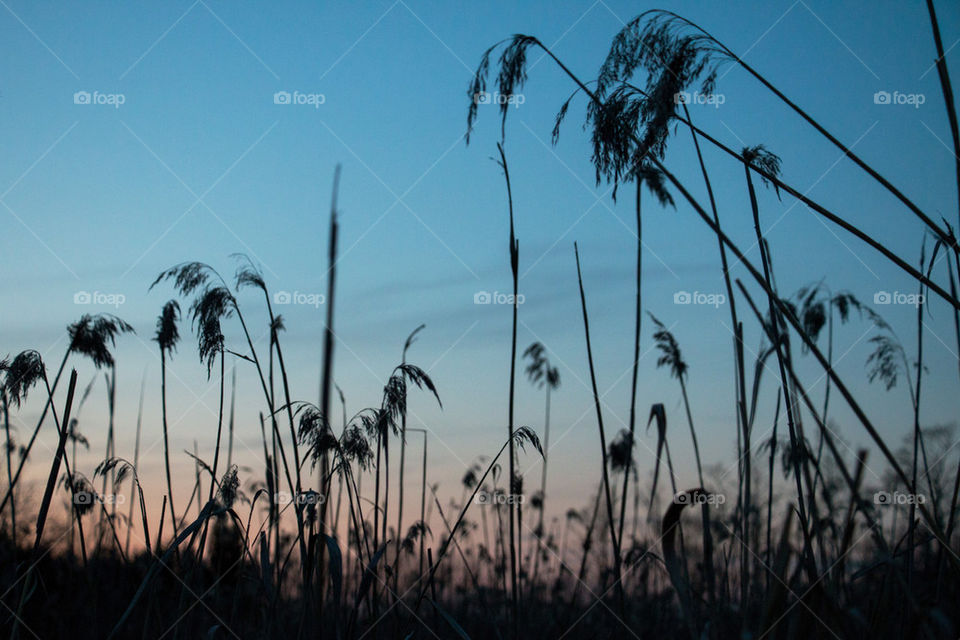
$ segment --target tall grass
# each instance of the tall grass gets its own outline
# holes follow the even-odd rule
[[[293,395],[302,383],[283,357],[284,318],[275,313],[266,277],[242,255],[232,282],[204,262],[184,262],[160,273],[150,288],[170,283],[178,297],[162,305],[154,337],[160,352],[160,411],[145,413],[142,386],[132,463],[123,455],[116,393],[127,388],[114,361],[114,342],[134,328],[113,315],[85,315],[67,328],[70,342],[51,381],[39,352],[29,350],[0,361],[0,400],[5,440],[5,492],[0,508],[0,624],[9,637],[63,635],[67,627],[75,637],[237,637],[353,639],[375,637],[689,637],[694,638],[957,637],[960,572],[955,535],[960,477],[948,430],[924,426],[933,398],[925,317],[935,303],[951,310],[960,346],[960,252],[950,223],[939,224],[773,84],[698,25],[670,12],[646,12],[615,35],[597,78],[586,83],[534,36],[518,35],[485,51],[468,92],[484,92],[493,66],[500,96],[512,97],[526,82],[529,53],[539,49],[575,86],[555,121],[554,141],[575,97],[587,100],[585,119],[597,181],[635,187],[636,269],[630,274],[633,308],[628,420],[608,443],[608,409],[597,385],[603,365],[594,350],[579,243],[574,244],[579,306],[599,452],[599,474],[584,456],[576,470],[588,503],[553,520],[546,506],[564,503],[548,472],[560,354],[538,341],[522,353],[533,391],[517,386],[519,253],[514,214],[514,190],[502,139],[497,158],[506,183],[513,299],[506,426],[487,419],[493,449],[474,453],[460,490],[443,491],[427,458],[429,424],[408,425],[409,392],[414,386],[441,404],[437,383],[407,358],[422,325],[412,332],[373,403],[351,415],[334,377],[339,222],[339,167],[334,178],[327,238],[326,303],[317,405]],[[721,62],[743,70],[905,207],[935,243],[912,265],[849,220],[789,185],[778,158],[760,145],[734,151],[697,125],[673,96],[694,86],[713,90]],[[725,431],[703,441],[701,380],[692,377],[678,338],[644,296],[642,190],[647,189],[661,207],[689,207],[716,239],[729,304],[733,350],[729,363],[732,414]],[[923,301],[909,325],[917,337],[910,357],[891,324],[851,294],[820,281],[787,298],[780,292],[757,179],[873,248],[881,258],[912,278]],[[180,338],[181,303],[209,380],[218,368],[219,411],[183,458],[173,451],[167,379]],[[639,389],[648,389],[640,357],[646,311],[659,362],[678,383],[693,461],[676,456],[677,434],[668,432],[666,405],[651,398],[647,430],[655,426],[653,460],[637,456]],[[104,459],[85,477],[79,416],[91,386],[77,397],[76,355],[106,372]],[[746,190],[759,265],[723,227],[714,185],[725,167]],[[912,419],[902,445],[893,444],[860,389],[875,380],[890,389],[905,379]],[[838,371],[839,331],[855,314],[873,324],[865,381]],[[258,386],[259,445],[252,468],[233,454],[234,431],[249,422],[235,402],[238,386],[248,379]],[[689,131],[709,202],[705,207],[666,164],[678,130]],[[535,541],[524,557],[523,479],[517,466],[527,444],[543,457],[539,487],[534,495]],[[150,479],[139,434],[158,425],[163,440],[159,522],[151,531]],[[940,77],[955,147],[958,130],[942,40],[932,2],[928,3]],[[736,480],[709,471],[713,443],[722,435],[736,442]],[[409,436],[423,434],[418,511],[406,490]],[[259,290],[270,344],[258,352],[257,330],[239,290]],[[869,498],[884,486],[930,498],[891,512]],[[521,422],[526,393],[544,393],[543,439]],[[858,424],[882,457],[869,468],[866,449],[855,449],[839,436],[840,425]],[[194,463],[191,492],[176,494],[174,469]],[[57,448],[39,455],[34,446],[49,415]],[[37,501],[23,471],[29,463],[46,479]],[[709,164],[700,144],[718,149],[731,166]],[[125,514],[106,498],[124,491],[132,502]],[[634,478],[633,529],[627,536],[629,479]],[[390,442],[399,437],[399,460],[390,474]],[[333,389],[339,393],[343,420],[332,420]],[[228,417],[225,398],[228,359],[233,381]],[[500,137],[507,135],[508,100],[501,105]],[[732,510],[708,499],[737,494]],[[685,473],[696,474],[698,487],[677,486]],[[757,353],[745,341],[751,330],[761,337]],[[686,505],[700,505],[699,522],[684,514]],[[66,396],[58,383],[70,364]],[[468,129],[479,114],[471,100]],[[767,434],[754,429],[772,416]],[[816,427],[815,449],[804,432]],[[669,483],[659,478],[664,457]]]
[[[498,143],[497,148],[500,156],[499,165],[503,170],[506,187],[509,217],[509,256],[511,269],[513,290],[511,344],[507,434],[507,445],[509,449],[508,474],[508,496],[513,497],[522,493],[519,486],[522,481],[517,475],[515,466],[516,460],[514,437],[515,380],[516,376],[518,296],[519,282],[519,243],[515,235],[513,200],[509,170],[503,145]],[[518,556],[523,557],[518,548],[520,541],[517,530],[517,512],[513,499],[508,502],[509,518],[509,532],[511,603],[511,612],[513,634],[517,635],[519,609]]]
[[[546,498],[549,456],[551,392],[559,388],[561,382],[558,369],[552,365],[547,355],[547,349],[540,342],[534,342],[523,353],[528,362],[525,372],[532,385],[545,391],[543,454],[543,460],[539,493],[539,506],[533,505],[538,509],[537,523],[534,529],[534,534],[537,540],[534,563],[531,579],[533,584],[537,582],[541,557],[545,556],[544,542],[544,520],[546,509]]]
[[[603,486],[603,493],[607,509],[608,527],[610,534],[613,551],[614,577],[621,613],[625,610],[621,570],[622,557],[620,551],[620,541],[617,535],[608,469],[608,454],[600,397],[598,392],[592,352],[587,308],[580,266],[579,252],[575,243],[574,247],[576,260],[578,281],[583,319],[588,362],[591,383],[598,424],[599,441],[601,449],[601,462]]]

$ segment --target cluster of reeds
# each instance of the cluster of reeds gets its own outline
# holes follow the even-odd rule
[[[500,95],[508,98],[524,87],[529,52],[539,49],[569,77],[575,91],[560,108],[552,134],[555,144],[575,97],[584,99],[597,182],[633,183],[636,220],[635,306],[628,418],[617,434],[608,433],[591,339],[588,258],[574,245],[579,300],[599,449],[592,503],[551,518],[549,480],[551,397],[561,386],[555,355],[541,342],[518,348],[520,253],[507,153],[501,141],[497,161],[505,177],[508,250],[513,296],[505,435],[500,418],[489,418],[499,447],[477,458],[463,477],[461,494],[444,504],[428,478],[428,429],[408,426],[408,392],[415,387],[440,404],[441,394],[428,372],[407,360],[422,325],[409,334],[376,402],[352,414],[334,378],[334,309],[338,242],[337,169],[330,212],[326,307],[318,404],[294,398],[281,344],[285,328],[262,272],[243,255],[231,280],[203,262],[182,263],[160,273],[150,289],[171,285],[177,297],[161,305],[154,336],[160,356],[160,417],[144,416],[142,386],[132,461],[117,452],[114,419],[118,377],[112,347],[134,327],[111,315],[86,315],[68,327],[69,345],[51,381],[41,354],[31,349],[0,363],[0,401],[6,443],[0,525],[2,627],[10,637],[229,637],[659,637],[679,633],[693,638],[766,637],[957,637],[960,564],[955,536],[960,470],[949,466],[956,435],[949,427],[923,427],[924,312],[932,303],[950,308],[960,351],[960,249],[951,223],[936,221],[759,73],[698,25],[670,12],[650,11],[629,22],[616,36],[595,80],[584,81],[534,36],[517,35],[486,50],[469,90],[468,136],[493,66]],[[661,207],[689,207],[716,237],[731,323],[731,440],[737,441],[734,491],[702,462],[696,423],[696,389],[680,339],[643,305],[643,190]],[[698,126],[676,96],[695,86],[712,92],[720,64],[738,66],[792,110],[919,220],[925,236],[918,267],[785,180],[780,158],[760,144],[735,151]],[[915,348],[906,347],[886,320],[846,290],[833,291],[821,280],[790,295],[780,290],[757,185],[796,200],[912,277],[919,293]],[[203,455],[195,442],[190,497],[175,494],[170,425],[166,375],[188,321],[208,377],[217,376],[219,413]],[[902,444],[891,445],[835,367],[835,326],[858,320],[874,326],[866,380],[907,387],[913,422]],[[639,463],[637,421],[645,412],[639,369],[646,315],[658,363],[678,385],[699,486],[678,486],[664,399],[650,397],[647,426],[656,425],[651,464]],[[718,148],[742,170],[757,258],[725,233],[702,144]],[[837,434],[830,402],[838,394],[883,459],[885,487],[926,499],[888,513],[870,495],[866,450],[852,452]],[[260,391],[261,468],[242,474],[233,455],[237,376],[253,378]],[[103,370],[109,420],[103,458],[88,477],[78,469],[77,447],[89,447],[80,414]],[[162,433],[164,489],[158,518],[151,523],[141,472],[141,429]],[[666,166],[668,146],[690,133],[708,200],[705,207]],[[534,429],[516,424],[517,368],[523,358],[530,385],[544,394],[543,444]],[[941,38],[932,2],[928,2],[940,76],[960,171],[960,139]],[[409,434],[423,434],[418,511],[405,514]],[[261,292],[267,320],[265,350],[236,295],[245,288]],[[31,431],[17,434],[14,424],[27,396],[39,395],[44,407]],[[538,489],[529,492],[519,462],[527,444],[542,457]],[[826,382],[821,397],[797,374],[801,357],[815,360]],[[88,358],[99,372],[79,393],[76,368],[60,388],[70,360]],[[30,495],[21,474],[30,459],[47,475],[39,500]],[[56,434],[57,447],[45,461],[33,449],[43,428]],[[769,429],[755,430],[763,399],[777,406]],[[67,498],[66,520],[51,518],[60,495]],[[761,335],[758,349],[747,345],[745,326]],[[106,496],[130,494],[126,513]],[[715,496],[736,493],[726,509],[718,509]],[[667,482],[673,499],[665,505],[658,498]],[[503,100],[501,132],[505,135],[509,101]],[[391,474],[391,441],[400,449]],[[333,419],[336,390],[343,419]],[[700,517],[682,517],[692,504]]]
[[[661,354],[658,362],[677,379],[690,432],[700,487],[682,493],[663,517],[663,557],[689,634],[697,638],[735,620],[741,633],[784,635],[819,625],[821,632],[885,634],[915,625],[933,636],[950,627],[940,622],[960,564],[951,545],[957,501],[932,479],[944,480],[939,458],[931,463],[919,417],[923,367],[924,303],[918,304],[916,362],[911,362],[889,323],[847,291],[835,294],[821,282],[786,297],[777,288],[771,247],[764,233],[756,180],[791,197],[873,249],[916,281],[920,300],[945,301],[960,328],[954,275],[960,277],[960,251],[951,224],[937,222],[769,81],[703,28],[671,11],[647,11],[626,25],[615,37],[595,79],[584,81],[535,36],[519,34],[486,50],[467,93],[469,97],[486,92],[491,66],[497,67],[494,81],[501,97],[501,135],[506,136],[507,104],[527,81],[527,59],[533,50],[553,61],[572,82],[574,90],[558,111],[552,137],[555,145],[574,98],[584,99],[597,182],[611,182],[614,196],[625,181],[636,183],[637,268],[634,372],[628,426],[607,449],[594,368],[579,252],[576,256],[588,356],[601,445],[602,490],[611,542],[606,563],[616,595],[608,608],[622,604],[625,511],[635,437],[637,368],[642,314],[642,189],[645,185],[664,206],[675,206],[674,197],[690,206],[717,237],[733,332],[732,373],[738,461],[737,498],[732,522],[711,523],[710,491],[703,470],[686,382],[688,368],[674,334],[656,319],[653,339]],[[681,95],[697,86],[702,94],[713,94],[721,65],[734,65],[746,71],[902,204],[922,223],[923,234],[934,239],[931,257],[922,249],[919,267],[914,267],[864,230],[800,192],[781,177],[781,159],[760,144],[736,152],[694,124]],[[876,326],[868,379],[881,379],[890,390],[899,376],[906,379],[914,416],[909,456],[896,455],[833,367],[835,317],[845,324],[854,312]],[[867,502],[863,482],[866,451],[852,455],[827,421],[831,390],[839,392],[890,468],[890,482],[915,498],[910,503],[905,538],[884,537],[882,512]],[[742,166],[760,264],[756,265],[723,229],[707,165],[700,148],[703,141],[723,151]],[[779,444],[775,434],[764,444],[770,451],[765,528],[759,518],[761,501],[754,493],[755,422],[762,380],[770,359],[777,364],[777,422],[783,406],[788,438]],[[853,614],[852,578],[842,570],[853,550],[852,536],[858,526],[871,533],[893,597],[900,597],[895,607],[887,600]],[[667,148],[680,130],[690,131],[709,201],[708,210],[665,165]],[[778,449],[796,490],[790,508],[799,518],[799,533],[792,533],[789,518],[781,526],[780,552],[774,548],[773,495],[774,460]],[[699,576],[691,576],[682,535],[678,546],[673,541],[683,505],[701,503]],[[795,342],[821,365],[826,382],[821,406],[816,406],[796,373]],[[937,63],[952,131],[958,128],[952,93],[933,3],[927,3],[938,54]],[[738,315],[738,299],[746,303],[765,340],[757,353],[744,344],[744,319]],[[657,403],[650,414],[659,425],[651,509],[654,503],[661,451],[667,451],[665,407]],[[613,513],[607,467],[624,472],[619,518]],[[946,254],[948,286],[937,283],[932,271],[939,253]],[[756,354],[752,385],[747,384],[746,353]],[[937,579],[932,589],[917,579],[918,566]],[[735,270],[745,271],[756,286],[749,288],[731,274]],[[472,131],[478,113],[475,99],[468,111],[468,131]],[[817,429],[815,451],[803,425],[812,422]],[[728,570],[731,558],[739,560],[736,573]],[[765,549],[756,538],[765,531]],[[725,542],[715,550],[715,534]],[[715,551],[725,556],[718,567]],[[826,347],[820,334],[827,327]]]

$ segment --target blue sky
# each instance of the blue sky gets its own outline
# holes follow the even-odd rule
[[[159,271],[183,260],[203,260],[232,275],[231,253],[244,252],[260,265],[272,291],[324,295],[328,208],[334,165],[343,165],[335,375],[352,412],[379,402],[379,391],[411,329],[428,325],[409,356],[433,375],[445,404],[442,412],[425,396],[411,401],[412,423],[431,429],[431,480],[453,492],[467,463],[500,447],[507,413],[510,313],[508,305],[474,305],[474,293],[510,291],[506,198],[502,174],[494,163],[500,123],[495,107],[483,104],[471,145],[464,145],[468,79],[486,47],[516,32],[535,34],[584,79],[594,76],[616,31],[644,7],[628,2],[525,3],[491,2],[469,7],[444,2],[278,3],[173,2],[147,6],[122,3],[33,3],[3,0],[0,17],[5,63],[0,74],[0,210],[5,276],[0,284],[3,354],[36,347],[54,367],[66,346],[64,327],[85,312],[114,311],[138,330],[118,343],[120,451],[132,457],[138,386],[146,374],[143,475],[160,472],[158,360],[151,338],[156,314],[173,291],[147,288]],[[630,187],[613,203],[607,185],[594,185],[581,102],[574,101],[558,147],[549,145],[554,113],[573,88],[549,60],[533,57],[522,101],[507,118],[506,150],[512,176],[521,272],[520,349],[537,339],[549,347],[564,384],[555,397],[551,484],[573,505],[588,499],[599,472],[599,454],[576,285],[572,242],[579,242],[608,438],[627,421],[633,324],[634,214]],[[880,1],[867,12],[830,2],[801,2],[665,3],[712,32],[892,181],[935,219],[957,220],[953,161],[927,15],[919,6]],[[728,470],[735,461],[729,319],[725,306],[675,305],[675,292],[723,292],[716,240],[679,197],[677,210],[662,210],[649,199],[644,214],[644,306],[672,328],[691,367],[689,387],[706,462]],[[734,148],[763,143],[782,157],[784,180],[866,229],[912,264],[917,262],[923,229],[908,211],[741,70],[724,66],[717,90],[724,104],[691,106],[697,123]],[[848,289],[869,302],[878,291],[915,293],[914,283],[863,245],[788,198],[764,192],[760,204],[782,292],[822,279],[835,290]],[[191,335],[184,339],[171,367],[173,451],[198,446],[209,457],[215,436],[216,379],[208,383]],[[838,366],[884,434],[896,442],[913,420],[903,383],[889,393],[865,380],[870,333],[867,323],[853,322],[837,331]],[[947,306],[935,300],[925,321],[929,377],[922,417],[925,424],[951,422],[957,415],[955,345]],[[295,398],[316,399],[324,306],[287,305],[284,343]],[[695,482],[695,472],[677,384],[655,366],[649,321],[645,323],[638,405],[645,417],[651,402],[666,404],[681,486]],[[755,243],[741,168],[710,148],[705,149],[725,227],[745,250]],[[240,362],[237,459],[257,466],[260,402],[253,369]],[[665,162],[703,204],[707,202],[689,136],[679,130]],[[79,469],[92,474],[105,434],[105,390],[100,379],[80,421],[94,447]],[[937,7],[951,70],[960,69],[959,7],[942,1]],[[517,422],[542,430],[542,398],[520,377]],[[915,353],[915,308],[889,304],[882,311]],[[830,414],[852,448],[868,441],[837,396]],[[240,294],[257,337],[267,327],[261,302],[253,293]],[[815,396],[823,394],[822,371],[806,356],[800,368]],[[923,96],[923,105],[874,103],[878,91]],[[124,297],[119,308],[100,303],[74,304],[78,291]],[[758,424],[771,424],[775,372],[770,371]],[[18,417],[21,438],[34,422],[39,408],[31,402]],[[276,92],[308,95],[315,104],[275,104]],[[88,363],[77,361],[82,385],[95,374]],[[653,456],[640,446],[641,471],[651,468]],[[760,335],[748,319],[747,339],[755,349]],[[106,104],[75,104],[77,91]]]

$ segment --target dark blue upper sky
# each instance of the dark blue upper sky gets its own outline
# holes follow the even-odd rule
[[[352,412],[373,403],[410,330],[427,323],[409,357],[434,375],[445,405],[442,413],[423,397],[412,401],[413,420],[434,430],[435,481],[454,484],[472,458],[498,449],[506,419],[510,317],[508,305],[475,305],[475,293],[510,291],[506,197],[502,174],[492,160],[500,134],[497,107],[483,104],[470,146],[464,144],[468,81],[484,49],[515,32],[536,35],[585,80],[594,76],[616,31],[647,6],[631,2],[523,3],[512,2],[240,3],[198,0],[150,5],[105,2],[55,3],[2,0],[0,14],[4,59],[0,76],[0,246],[5,270],[0,286],[1,354],[37,347],[54,366],[66,345],[64,327],[84,312],[115,311],[138,329],[119,344],[121,450],[131,451],[140,377],[156,390],[160,367],[151,338],[155,316],[173,291],[147,288],[160,270],[183,260],[203,260],[232,275],[231,253],[244,252],[261,266],[270,288],[306,303],[324,292],[328,210],[334,165],[342,163],[336,378]],[[522,97],[508,117],[505,145],[512,176],[521,272],[520,347],[538,339],[549,347],[564,379],[554,408],[555,482],[577,501],[591,492],[599,461],[572,247],[579,242],[607,429],[611,436],[628,418],[636,232],[630,187],[613,203],[607,185],[595,185],[582,119],[585,103],[575,99],[557,148],[549,144],[555,111],[574,88],[551,62],[534,53]],[[709,30],[897,185],[934,219],[957,220],[953,161],[928,16],[921,5],[893,1],[857,3],[797,2],[664,3]],[[665,211],[646,199],[644,306],[673,330],[691,367],[689,386],[706,462],[733,465],[735,437],[729,313],[725,307],[673,304],[676,292],[723,293],[716,241],[686,203]],[[923,228],[908,211],[741,69],[726,65],[716,88],[723,104],[693,104],[696,122],[735,149],[762,143],[782,157],[784,180],[861,226],[911,263],[918,261]],[[878,292],[915,293],[915,284],[871,250],[787,197],[764,191],[759,202],[782,292],[822,279],[871,303]],[[217,397],[187,336],[173,363],[173,448],[212,448]],[[859,319],[836,331],[838,365],[886,436],[898,441],[912,420],[904,382],[889,393],[867,382],[864,364],[874,332]],[[956,415],[956,346],[948,307],[934,300],[924,322],[929,372],[924,424],[952,421]],[[286,352],[296,398],[316,399],[324,306],[292,304],[276,308],[287,318]],[[695,479],[677,385],[657,368],[646,321],[638,402],[644,417],[652,402],[666,403],[682,485]],[[757,255],[742,168],[709,147],[706,153],[725,226],[756,264]],[[252,369],[240,363],[239,450],[249,464],[259,449],[256,412],[262,409]],[[678,131],[665,162],[705,205],[706,195],[687,132]],[[938,8],[950,69],[960,70],[960,7],[939,1]],[[912,354],[916,352],[914,306],[880,306]],[[95,444],[103,441],[104,392],[101,380],[84,412],[84,428]],[[542,430],[541,397],[521,378],[518,421]],[[868,441],[837,397],[830,414],[852,447]],[[159,454],[158,393],[147,393],[146,442]],[[760,438],[771,425],[775,372],[768,371],[760,422]],[[256,336],[265,334],[265,315],[255,294],[242,293]],[[810,357],[800,367],[815,397],[823,394],[824,379]],[[745,316],[749,345],[758,347],[757,324]],[[883,104],[877,92],[920,104]],[[31,404],[20,429],[26,430],[37,409]],[[82,362],[82,383],[94,373]],[[641,465],[653,459],[641,446]]]

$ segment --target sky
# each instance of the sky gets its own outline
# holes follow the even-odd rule
[[[461,475],[479,456],[495,454],[505,438],[509,384],[511,309],[502,299],[511,289],[506,188],[496,157],[501,125],[495,105],[480,104],[477,127],[466,145],[467,85],[485,48],[517,32],[535,35],[583,79],[594,77],[618,29],[649,5],[614,1],[453,4],[410,0],[356,3],[112,2],[60,3],[1,0],[0,19],[4,63],[0,69],[0,247],[5,265],[0,287],[0,356],[35,347],[54,370],[67,346],[65,327],[84,313],[114,312],[137,329],[116,344],[118,387],[116,421],[118,454],[133,459],[140,385],[145,384],[140,476],[158,479],[147,491],[159,503],[161,470],[159,355],[153,337],[155,319],[173,289],[149,286],[161,270],[188,259],[207,262],[229,279],[242,252],[260,267],[288,328],[282,339],[294,398],[316,402],[325,312],[328,221],[334,167],[341,164],[334,373],[350,414],[374,406],[411,330],[426,324],[408,355],[436,381],[443,407],[421,392],[410,399],[410,425],[430,430],[430,482],[457,496]],[[631,186],[614,202],[609,184],[595,184],[582,98],[574,99],[557,146],[549,141],[555,113],[575,87],[548,59],[533,51],[526,85],[509,110],[504,133],[520,252],[519,352],[535,340],[545,344],[563,382],[554,396],[549,453],[554,514],[589,501],[600,474],[600,453],[572,246],[579,246],[606,438],[628,425],[637,234]],[[954,165],[928,16],[920,5],[889,1],[864,6],[799,0],[792,2],[663,3],[706,28],[908,195],[933,219],[958,220]],[[644,307],[673,331],[690,367],[687,383],[704,463],[714,467],[718,486],[736,481],[736,451],[730,323],[715,237],[676,192],[677,207],[664,209],[646,196],[643,217]],[[924,228],[910,212],[740,68],[723,65],[714,97],[689,106],[697,124],[733,148],[763,144],[781,157],[784,181],[870,233],[911,264],[918,263]],[[876,252],[787,196],[760,189],[760,210],[782,294],[822,279],[833,291],[848,290],[870,304],[887,292],[894,304],[876,305],[916,357],[916,308],[902,302],[917,286]],[[219,385],[197,358],[195,339],[186,322],[169,373],[171,440],[178,493],[190,492],[193,462],[181,452],[196,443],[202,458],[213,457]],[[912,425],[909,395],[902,379],[892,391],[868,382],[865,364],[876,329],[856,318],[835,331],[837,368],[885,437],[896,444]],[[957,415],[955,338],[947,304],[933,299],[924,316],[924,425],[953,423]],[[656,401],[665,405],[679,486],[693,486],[697,477],[678,384],[656,362],[651,320],[644,318],[637,405],[642,420]],[[704,150],[725,228],[756,265],[759,259],[741,167],[708,145]],[[235,456],[245,483],[261,476],[258,412],[265,410],[252,366],[239,360]],[[88,361],[73,359],[82,386],[96,382],[78,417],[93,450],[81,454],[78,470],[89,475],[102,457],[107,423],[105,382]],[[665,163],[703,205],[708,201],[688,133],[680,129],[669,145]],[[543,394],[524,379],[519,362],[516,421],[543,433]],[[960,69],[960,6],[939,1],[937,8],[950,70]],[[835,394],[829,415],[849,451],[870,444],[867,434]],[[266,351],[267,318],[262,299],[245,290],[237,295],[259,349]],[[773,366],[765,375],[755,442],[770,435],[778,374]],[[800,372],[814,398],[822,398],[826,379],[812,357],[798,354]],[[17,440],[26,440],[42,407],[38,393],[13,419]],[[638,444],[637,461],[645,480],[654,462],[652,431]],[[741,303],[749,349],[758,349],[761,335]],[[529,450],[521,459],[531,487],[539,476],[538,459]],[[33,457],[42,460],[55,446],[47,423]],[[228,346],[245,353],[236,323],[227,327]],[[884,464],[874,453],[868,482],[880,483]],[[758,296],[743,266],[731,270]],[[946,286],[943,260],[934,275]]]

